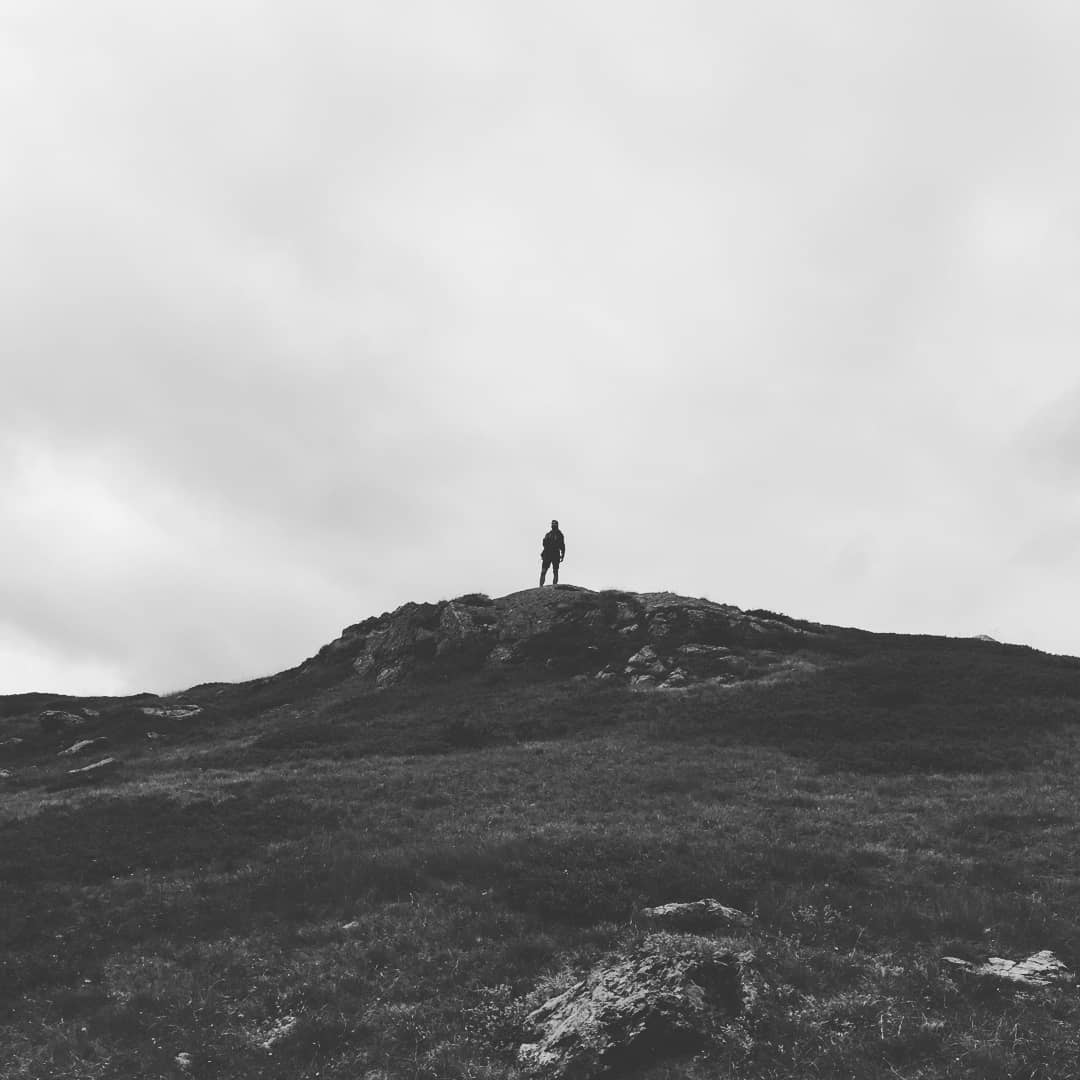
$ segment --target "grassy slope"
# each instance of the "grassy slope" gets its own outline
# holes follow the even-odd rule
[[[844,657],[817,658],[786,682],[665,694],[513,673],[363,696],[329,685],[304,702],[278,702],[262,713],[237,706],[134,756],[127,772],[106,790],[44,794],[39,785],[13,789],[0,805],[0,1074],[4,1077],[174,1077],[176,1053],[190,1052],[196,1077],[513,1077],[512,1036],[524,1008],[612,946],[636,937],[631,913],[642,903],[713,896],[757,913],[762,971],[779,990],[762,1009],[750,1058],[728,1058],[721,1048],[643,1071],[645,1077],[1074,1077],[1080,1053],[1080,1011],[1075,990],[1024,998],[961,990],[940,970],[939,956],[1021,955],[1046,947],[1080,970],[1080,818],[1075,778],[1080,757],[1080,668],[1076,663],[991,645],[852,637]],[[287,1015],[300,1021],[271,1051],[258,1046]]]

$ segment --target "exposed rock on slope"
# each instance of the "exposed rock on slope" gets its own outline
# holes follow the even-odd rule
[[[732,1021],[742,1013],[747,1001],[742,972],[751,955],[735,952],[712,940],[690,935],[655,934],[630,954],[609,958],[563,993],[547,1001],[527,1018],[526,1025],[535,1040],[520,1047],[519,1062],[528,1073],[551,1080],[589,1080],[626,1066],[700,1046],[727,1033],[746,1036],[732,1027]]]
[[[752,917],[713,898],[705,898],[697,901],[673,903],[643,909],[638,916],[640,921],[657,929],[684,932],[724,931],[729,932],[749,929],[753,923]]]
[[[1031,955],[1019,962],[997,957],[990,957],[986,963],[976,964],[956,957],[946,956],[942,958],[954,975],[988,982],[992,984],[1033,989],[1042,989],[1060,985],[1068,985],[1074,981],[1074,976],[1052,952],[1045,950]]]
[[[725,683],[786,668],[790,654],[830,634],[832,628],[762,612],[745,612],[733,606],[664,593],[596,592],[572,586],[522,591],[494,600],[477,593],[437,604],[407,604],[397,610],[346,628],[341,636],[300,667],[299,672],[348,659],[354,674],[381,689],[427,671],[455,671],[476,667],[539,662],[563,672],[617,679],[644,688],[678,689],[704,681]]]

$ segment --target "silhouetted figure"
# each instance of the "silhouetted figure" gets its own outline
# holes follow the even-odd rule
[[[541,555],[542,561],[542,568],[540,576],[540,587],[544,585],[547,571],[550,565],[553,573],[553,584],[558,585],[559,565],[565,557],[565,539],[558,525],[558,521],[553,519],[551,523],[551,530],[544,536]]]

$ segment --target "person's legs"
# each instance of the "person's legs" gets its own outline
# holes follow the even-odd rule
[[[551,562],[545,555],[542,559],[542,566],[539,583],[541,587],[545,584],[546,573]],[[555,579],[557,584],[557,563],[555,569],[556,578]]]
[[[559,580],[559,569],[560,561],[557,555],[552,561],[553,581],[553,585],[557,585]]]

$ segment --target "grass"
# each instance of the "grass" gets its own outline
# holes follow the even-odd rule
[[[769,988],[754,1015],[752,1047],[714,1046],[642,1069],[640,1077],[1069,1078],[1080,1058],[1080,1004],[1072,988],[1027,997],[958,986],[942,970],[940,956],[1018,956],[1047,947],[1080,971],[1079,672],[1075,664],[1003,647],[907,640],[856,643],[847,657],[814,655],[785,682],[652,694],[522,670],[362,694],[312,675],[299,697],[222,704],[150,749],[135,743],[124,774],[98,791],[46,793],[51,766],[40,766],[0,806],[0,1077],[103,1078],[177,1076],[176,1054],[192,1054],[191,1076],[211,1078],[514,1078],[513,1051],[524,1013],[612,948],[641,938],[634,914],[642,905],[712,896],[756,914],[757,969]],[[34,733],[15,716],[0,734]]]

